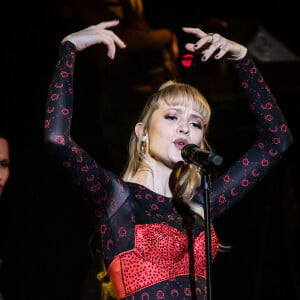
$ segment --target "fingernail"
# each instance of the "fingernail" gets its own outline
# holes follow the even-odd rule
[[[207,60],[206,59],[206,56],[204,56],[200,59],[203,61]]]

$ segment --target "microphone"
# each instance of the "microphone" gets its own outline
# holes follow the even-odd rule
[[[223,158],[219,155],[215,153],[205,150],[200,149],[198,145],[192,144],[186,144],[181,151],[181,155],[185,162],[188,163],[192,163],[201,167],[202,166],[207,166],[212,165],[219,166],[223,163]]]

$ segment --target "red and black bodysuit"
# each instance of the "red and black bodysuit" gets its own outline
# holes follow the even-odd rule
[[[204,223],[200,217],[193,214],[193,221],[186,226],[185,221],[174,205],[173,199],[162,196],[141,185],[124,181],[119,177],[104,169],[86,152],[76,144],[70,135],[73,101],[73,73],[76,49],[72,43],[67,42],[61,45],[59,57],[50,88],[46,111],[45,130],[46,140],[72,177],[75,185],[80,189],[93,205],[95,215],[98,219],[101,232],[101,242],[104,260],[119,299],[205,299],[206,285]],[[249,101],[250,108],[256,115],[259,137],[256,143],[221,176],[216,179],[211,189],[211,215],[213,219],[237,202],[261,180],[287,149],[292,142],[292,137],[276,102],[250,57],[246,55],[244,59],[233,63]],[[212,228],[212,256],[216,255],[218,248],[218,238]],[[195,191],[193,201],[203,204],[201,189]]]

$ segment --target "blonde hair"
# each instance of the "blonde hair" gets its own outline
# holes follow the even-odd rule
[[[142,136],[147,134],[151,118],[154,111],[159,108],[159,104],[163,101],[169,105],[189,105],[192,103],[193,109],[199,113],[202,119],[203,133],[203,138],[199,146],[203,149],[210,149],[207,143],[206,138],[211,112],[209,104],[203,95],[194,87],[190,85],[173,81],[168,81],[161,85],[158,91],[149,98],[138,120],[142,124],[140,130],[141,134],[138,137],[133,130],[129,144],[129,158],[127,166],[123,175],[123,179],[126,181],[130,181],[131,179],[141,167],[145,167],[146,157],[148,153],[145,148]],[[179,164],[173,171],[172,175],[170,178],[170,186],[174,199],[181,203],[189,206],[191,210],[203,217],[203,209],[198,205],[192,204],[190,201],[193,195],[195,187],[199,185],[201,180],[199,172],[199,168],[193,165]]]

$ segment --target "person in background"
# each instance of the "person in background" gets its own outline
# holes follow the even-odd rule
[[[10,170],[9,169],[9,164],[10,160],[9,153],[9,144],[7,139],[0,131],[0,198],[3,191],[5,185],[9,177]]]
[[[9,177],[10,170],[9,167],[10,160],[9,149],[9,143],[5,135],[0,132],[0,200],[4,188]],[[0,251],[0,272],[1,270],[1,266],[2,262],[1,255],[1,248]],[[0,300],[4,300],[3,296],[0,290]]]

